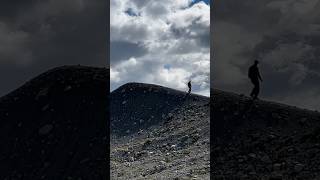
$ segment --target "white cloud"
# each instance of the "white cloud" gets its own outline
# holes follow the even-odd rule
[[[165,84],[171,87],[175,87],[182,90],[186,88],[186,85],[188,81],[188,79],[191,75],[191,73],[186,70],[182,68],[176,68],[164,69],[162,68],[155,74],[154,79],[154,83]]]
[[[186,83],[190,78],[195,85],[201,88],[194,90],[198,93],[209,92],[210,77],[210,44],[210,7],[204,3],[198,3],[190,7],[191,0],[177,0],[147,1],[125,0],[121,1],[111,0],[111,44],[114,42],[122,42],[135,43],[144,48],[146,52],[138,57],[124,58],[116,61],[119,63],[112,63],[111,80],[111,90],[127,82],[142,82],[158,84],[182,90],[186,90]],[[121,50],[116,51],[121,54]],[[127,49],[122,49],[123,52]]]
[[[110,69],[110,81],[113,82],[119,82],[120,81],[119,72],[114,70],[111,68]]]

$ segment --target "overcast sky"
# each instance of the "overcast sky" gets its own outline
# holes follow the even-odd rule
[[[106,57],[106,47],[107,35],[106,31],[107,25],[107,5],[105,0],[32,0],[28,1],[20,0],[1,0],[0,5],[0,96],[4,95],[20,86],[31,78],[51,68],[58,66],[76,64],[99,66],[106,66],[107,62]]]
[[[143,0],[111,0],[111,25],[110,29],[111,49],[111,91],[128,82],[140,82],[158,84],[169,87],[182,90],[187,91],[186,83],[191,79],[195,92],[200,94],[209,96],[210,82],[210,7],[207,1],[175,0],[163,0],[159,1]]]
[[[253,62],[255,58],[261,59],[260,70],[264,80],[262,84],[261,94],[262,98],[273,100],[301,107],[320,110],[320,90],[319,86],[320,80],[320,5],[319,0],[261,0],[257,1],[247,0],[216,0],[211,12],[214,16],[213,23],[213,49],[214,53],[212,79],[211,87],[241,93],[248,95],[252,87],[247,77],[247,69]]]

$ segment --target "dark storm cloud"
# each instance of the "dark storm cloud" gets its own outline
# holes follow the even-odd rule
[[[112,59],[112,60],[111,64],[115,64],[120,62],[121,61],[129,59],[131,57],[139,57],[147,53],[147,50],[142,44],[138,43],[134,43],[123,41],[114,41],[110,43],[110,59]]]
[[[1,20],[6,19],[13,19],[18,15],[18,11],[22,10],[23,9],[33,5],[32,4],[36,1],[34,0],[27,1],[23,0],[15,0],[14,2],[11,0],[3,0],[1,1],[0,12],[0,18]]]
[[[219,88],[246,94],[250,91],[251,87],[247,77],[247,68],[256,58],[261,61],[260,68],[264,77],[265,81],[262,85],[262,94],[263,98],[279,101],[302,107],[320,110],[320,107],[315,103],[314,99],[320,99],[320,94],[317,82],[320,82],[320,76],[319,72],[320,64],[319,60],[320,50],[319,36],[320,34],[320,14],[318,10],[320,6],[318,0],[303,1],[297,0],[271,0],[252,1],[248,0],[240,1],[232,0],[224,1],[221,0],[213,2],[215,3],[211,13],[214,13],[213,28],[213,48],[215,52],[213,65],[215,68],[213,72],[212,84]]]
[[[23,1],[1,1],[0,9],[0,80],[2,84],[0,87],[0,96],[13,90],[29,79],[40,73],[57,66],[66,65],[77,64],[97,66],[106,66],[107,62],[106,55],[107,35],[106,31],[107,27],[107,5],[105,1],[101,0],[47,0],[43,1],[37,0],[27,2]]]

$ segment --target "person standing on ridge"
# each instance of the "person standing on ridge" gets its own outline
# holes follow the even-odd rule
[[[254,86],[254,87],[251,92],[250,96],[254,99],[257,99],[259,94],[260,88],[260,80],[262,83],[262,79],[261,76],[259,72],[258,66],[259,62],[258,60],[255,60],[253,65],[251,66],[250,67],[248,73],[248,77],[249,77],[251,81]]]
[[[191,79],[187,84],[189,89],[188,92],[189,95],[191,92],[192,85],[191,84]]]

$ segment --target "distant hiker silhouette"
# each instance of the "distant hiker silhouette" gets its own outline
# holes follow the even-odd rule
[[[189,95],[191,92],[192,84],[191,86],[191,82],[190,80],[187,84],[189,89],[188,92]]]
[[[257,60],[255,60],[253,65],[251,66],[250,67],[248,73],[248,77],[249,77],[251,81],[254,86],[254,88],[252,90],[250,95],[253,99],[257,99],[259,94],[260,88],[260,81],[262,81],[262,79],[260,75],[258,67],[259,61]]]

